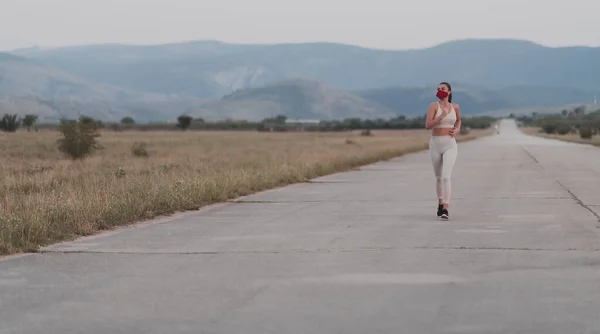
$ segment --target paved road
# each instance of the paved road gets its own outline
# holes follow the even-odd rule
[[[459,144],[459,156],[453,176],[453,197],[450,222],[435,219],[436,201],[434,181],[427,153],[414,154],[354,171],[323,177],[315,181],[249,196],[238,203],[231,203],[118,232],[49,247],[44,253],[0,261],[0,334],[9,333],[246,333],[268,334],[350,333],[478,333],[600,333],[600,228],[600,148],[525,136],[509,121],[502,122],[500,135]]]

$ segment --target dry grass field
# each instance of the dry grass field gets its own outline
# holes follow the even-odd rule
[[[557,134],[548,134],[544,132],[540,132],[540,128],[536,127],[522,127],[521,131],[526,134],[533,135],[541,137],[561,140],[571,142],[587,144],[598,146],[600,146],[600,135],[595,135],[591,137],[593,138],[587,139],[581,138],[578,133],[571,133],[563,135]]]
[[[103,132],[98,141],[105,148],[83,161],[72,161],[61,155],[56,145],[60,133],[52,131],[0,133],[0,205],[0,254],[36,251],[39,246],[94,233],[103,230],[180,211],[197,209],[201,206],[292,183],[425,149],[429,134],[426,130],[408,130],[404,131],[374,131],[371,137],[360,136],[360,132],[344,133],[294,133],[220,132]],[[491,130],[477,130],[456,139],[463,141],[491,133]],[[131,151],[135,143],[145,143],[148,156],[136,155]]]

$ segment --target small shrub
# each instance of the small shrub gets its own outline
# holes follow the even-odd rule
[[[146,144],[144,143],[134,143],[131,149],[133,155],[137,157],[149,157],[149,154],[147,150],[146,149]]]
[[[542,126],[543,133],[544,132],[548,134],[552,134],[556,132],[557,125],[551,123],[547,123]]]
[[[361,136],[373,136],[373,135],[370,129],[366,129],[366,130],[361,131]]]
[[[4,114],[4,115],[0,121],[0,130],[4,131],[5,132],[16,132],[20,124],[20,122],[17,118],[16,114],[12,115],[8,114]]]
[[[119,167],[115,172],[115,176],[118,178],[122,178],[126,177],[127,174],[125,170],[121,167]]]
[[[564,135],[568,134],[571,130],[572,127],[568,124],[564,123],[560,123],[556,128],[556,132],[560,135]]]
[[[96,125],[86,122],[67,120],[61,120],[59,130],[63,137],[57,140],[58,147],[60,151],[74,160],[83,159],[97,150],[103,148],[97,143],[96,138],[100,135],[95,131]]]
[[[178,165],[170,163],[166,163],[168,164],[161,165],[159,168],[159,172],[164,173],[166,173],[170,171],[179,167]]]
[[[592,129],[589,125],[585,125],[580,128],[579,132],[582,139],[590,139],[592,136]]]

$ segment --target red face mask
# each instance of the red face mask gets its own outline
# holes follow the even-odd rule
[[[439,90],[438,89],[436,96],[437,97],[440,99],[443,99],[449,96],[449,93],[447,91]]]

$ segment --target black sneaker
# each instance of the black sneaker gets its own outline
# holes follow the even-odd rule
[[[447,209],[442,209],[441,212],[440,218],[447,219],[449,219],[449,214]]]
[[[443,206],[444,205],[440,204],[438,206],[437,212],[437,216],[438,218],[441,217],[443,208]]]

